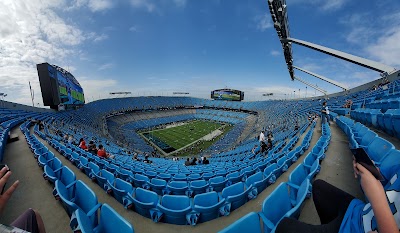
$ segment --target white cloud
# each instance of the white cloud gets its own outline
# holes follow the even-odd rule
[[[96,38],[105,38],[101,35],[99,36],[94,33],[83,32],[78,26],[61,18],[57,11],[65,10],[66,5],[64,0],[49,0],[45,1],[37,0],[2,0],[0,4],[0,41],[0,76],[1,90],[8,94],[7,98],[8,100],[30,105],[31,103],[28,82],[30,81],[35,94],[35,103],[42,102],[40,87],[36,68],[36,64],[47,62],[54,64],[70,64],[66,61],[72,56],[84,56],[84,52],[77,50],[77,46],[88,40],[96,40]],[[74,1],[77,5],[85,3],[85,1]]]
[[[270,14],[271,13],[265,13],[267,14],[257,16],[256,15],[255,20],[257,23],[256,28],[262,32],[268,29],[268,28],[272,28],[273,25],[272,20]]]
[[[129,29],[129,31],[134,32],[138,32],[138,28],[135,26],[131,26]]]
[[[108,35],[104,34],[100,34],[102,35],[95,36],[93,41],[96,42],[98,42],[108,39]]]
[[[148,0],[130,0],[131,5],[135,8],[143,8],[149,12],[153,12],[155,10],[156,6],[153,2],[154,1]]]
[[[89,0],[88,5],[89,9],[94,12],[99,11],[103,11],[109,9],[113,7],[112,1],[110,0]]]
[[[372,57],[377,59],[385,64],[396,66],[400,66],[400,28],[393,28],[393,29],[384,34],[379,37],[375,43],[373,43],[366,47],[366,52]]]
[[[280,56],[281,54],[282,53],[276,50],[272,50],[270,53],[270,55],[275,56]]]
[[[104,63],[106,64],[102,64],[98,69],[99,70],[104,70],[113,68],[115,65],[114,63]]]
[[[322,10],[331,11],[337,10],[343,7],[348,1],[349,0],[323,0],[325,1],[320,1],[320,5],[322,2],[321,8]]]

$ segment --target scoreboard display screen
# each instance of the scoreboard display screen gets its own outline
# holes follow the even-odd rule
[[[238,90],[230,89],[218,89],[220,90],[215,90],[211,92],[211,98],[215,100],[219,100],[234,101],[242,101],[244,98],[244,92]]]
[[[37,65],[37,67],[41,89],[43,100],[44,105],[56,109],[61,105],[65,107],[65,109],[69,109],[81,106],[85,103],[83,88],[81,86],[74,76],[71,73],[60,67],[46,63],[42,63]]]

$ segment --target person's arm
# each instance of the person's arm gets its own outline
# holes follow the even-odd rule
[[[380,233],[384,233],[399,232],[396,222],[388,204],[386,194],[384,189],[382,185],[365,167],[360,164],[353,161],[353,164],[355,172],[355,176],[361,176],[361,186],[371,205],[375,216],[378,227]]]

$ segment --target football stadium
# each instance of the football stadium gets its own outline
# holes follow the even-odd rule
[[[0,26],[0,65],[0,158],[1,162],[0,181],[0,232],[91,232],[106,233],[185,232],[258,233],[281,232],[397,232],[400,228],[400,179],[400,70],[398,41],[399,3],[371,3],[344,1],[312,1],[308,2],[279,0],[247,1],[153,1],[149,0],[117,1],[13,1],[0,3],[0,16],[7,27]],[[130,33],[117,36],[122,26]],[[128,14],[136,24],[126,24]],[[204,69],[211,72],[201,76]],[[309,26],[301,28],[302,21]],[[267,60],[260,64],[258,58]],[[252,79],[259,74],[262,79]]]

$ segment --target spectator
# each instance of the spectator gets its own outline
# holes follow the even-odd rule
[[[102,144],[100,144],[97,151],[97,155],[102,158],[108,158],[113,159],[114,157],[115,156],[111,155],[108,153],[106,151]]]
[[[79,147],[84,150],[88,149],[87,148],[86,143],[82,137],[79,142]]]
[[[209,160],[205,157],[204,158],[203,164],[209,164]]]
[[[187,158],[187,160],[185,162],[185,166],[190,166],[191,164],[189,158]]]
[[[323,124],[327,122],[329,123],[327,124],[331,124],[329,122],[329,109],[328,109],[326,101],[324,101],[322,107],[321,111],[322,121]]]
[[[20,229],[33,233],[46,233],[43,221],[40,215],[37,211],[32,209],[28,209],[14,221],[10,225],[14,227],[19,229],[7,229],[4,225],[0,225],[0,232],[20,232]],[[2,213],[8,201],[11,197],[13,193],[19,185],[19,181],[17,180],[2,194],[0,196],[0,213]],[[2,177],[0,180],[0,190],[4,190],[3,189],[5,185],[12,173],[12,172],[7,170],[7,166],[0,170],[0,177]]]
[[[368,203],[366,203],[322,180],[317,180],[313,183],[312,196],[322,225],[310,225],[291,218],[285,218],[277,225],[276,233],[283,232],[287,233],[296,232],[370,232],[399,232],[399,228],[395,222],[400,222],[400,218],[395,206],[399,205],[400,200],[399,196],[400,182],[398,178],[400,171],[393,166],[387,170],[394,170],[397,172],[392,172],[390,180],[386,189],[382,186],[382,183],[375,178],[365,167],[353,161],[354,174],[356,178],[360,178],[360,182]]]
[[[74,144],[74,139],[73,135],[69,135],[68,140],[68,144]]]
[[[88,150],[87,148],[88,152],[89,152],[95,155],[96,153],[97,155],[97,149],[95,143],[92,141],[90,141],[88,146]]]
[[[191,163],[191,165],[197,165],[197,159],[195,158],[194,157]]]

